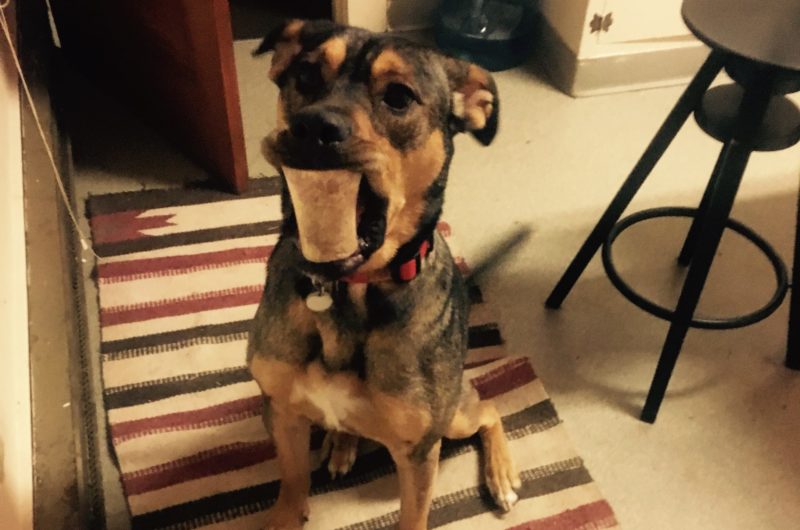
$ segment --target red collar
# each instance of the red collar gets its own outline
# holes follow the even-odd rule
[[[352,283],[365,284],[383,280],[393,280],[399,283],[404,283],[413,280],[419,273],[421,269],[423,261],[430,253],[433,249],[433,235],[422,242],[418,251],[413,258],[402,263],[396,264],[390,264],[382,276],[381,271],[367,272],[357,272],[341,279],[344,283]]]

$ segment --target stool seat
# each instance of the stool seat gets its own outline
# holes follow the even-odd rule
[[[706,133],[723,143],[736,138],[736,120],[744,92],[743,88],[737,84],[729,84],[712,88],[704,95],[701,106],[695,111],[695,117],[698,124]],[[775,151],[789,148],[800,141],[800,110],[787,96],[772,96],[765,116],[749,146],[756,151]]]
[[[796,0],[684,0],[682,14],[685,22],[691,31],[711,48],[738,55],[763,64],[800,72],[800,42],[797,37],[800,30],[800,3]]]

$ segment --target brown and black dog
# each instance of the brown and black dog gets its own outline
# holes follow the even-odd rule
[[[281,236],[269,260],[267,282],[249,340],[248,368],[265,395],[265,421],[276,446],[281,477],[280,496],[267,515],[267,530],[300,529],[308,516],[310,427],[314,423],[327,429],[332,446],[329,467],[332,473],[347,473],[354,460],[359,436],[374,440],[387,447],[396,464],[400,485],[400,530],[422,530],[426,527],[442,437],[462,438],[481,433],[486,483],[498,505],[506,511],[516,502],[520,479],[511,460],[499,415],[491,403],[480,401],[472,385],[461,383],[467,346],[468,302],[466,286],[443,239],[436,233],[456,132],[470,131],[483,145],[491,143],[497,128],[498,96],[492,76],[481,68],[396,37],[324,22],[290,21],[266,38],[255,54],[274,51],[269,76],[280,88],[277,128],[264,140],[264,156],[282,172],[284,221]]]

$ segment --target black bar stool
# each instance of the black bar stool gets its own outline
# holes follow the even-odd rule
[[[800,110],[784,95],[800,90],[800,2],[796,0],[685,0],[682,11],[685,22],[694,34],[711,48],[712,52],[682,95],[546,301],[548,308],[559,308],[601,244],[604,268],[615,287],[637,306],[671,323],[641,417],[643,421],[654,423],[688,328],[727,329],[753,324],[771,315],[785,299],[789,284],[785,265],[772,247],[749,228],[729,216],[751,152],[785,149],[800,141]],[[678,259],[679,264],[689,269],[675,310],[657,305],[631,289],[618,274],[612,260],[611,246],[620,233],[634,224],[650,219],[668,216],[692,217],[693,221]],[[724,144],[698,208],[656,208],[636,213],[619,222],[619,218],[692,112],[703,131]],[[734,230],[755,244],[769,259],[775,272],[777,288],[770,301],[762,308],[749,314],[727,319],[696,319],[694,314],[725,227]],[[800,371],[800,289],[792,288],[786,367]],[[793,286],[800,286],[800,228],[795,241]],[[708,89],[723,68],[736,83]],[[800,227],[800,201],[796,223]]]

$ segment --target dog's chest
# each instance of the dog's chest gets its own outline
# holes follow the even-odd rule
[[[308,365],[305,371],[298,374],[293,378],[288,395],[289,405],[316,423],[333,430],[348,430],[351,418],[363,412],[368,406],[367,400],[362,383],[358,381],[354,375],[345,373],[329,374],[318,361]]]
[[[424,404],[413,404],[400,395],[389,394],[375,389],[351,371],[329,372],[319,360],[302,366],[257,356],[251,360],[250,371],[266,396],[271,397],[271,407],[280,409],[285,413],[304,417],[330,430],[344,431],[378,441],[386,445],[400,443],[417,443],[427,431],[431,423],[430,409]]]

